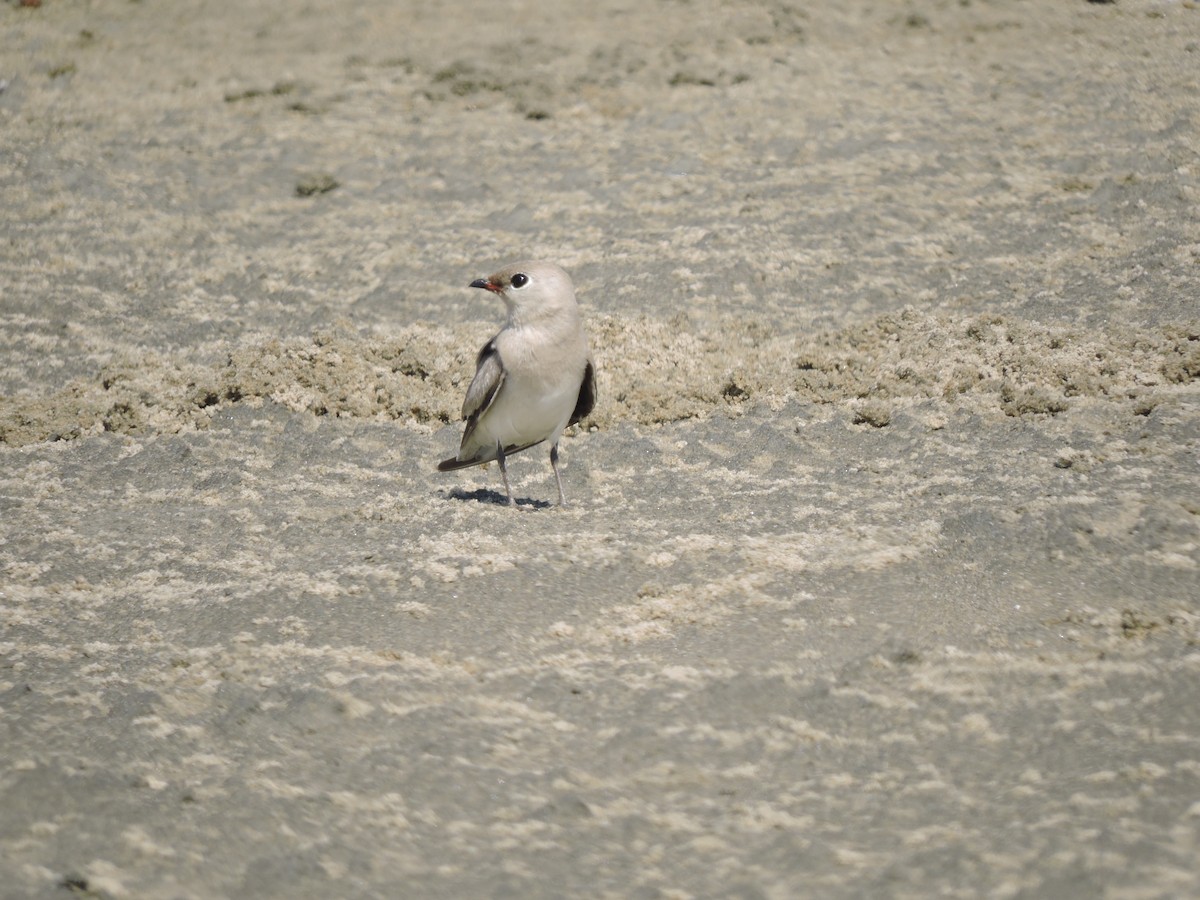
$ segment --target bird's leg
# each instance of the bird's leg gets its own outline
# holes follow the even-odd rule
[[[512,506],[516,505],[510,488],[506,470],[505,457],[503,447],[498,441],[497,446],[497,459],[499,466],[508,501],[508,505]]]
[[[558,446],[557,442],[550,448],[550,460],[557,484],[559,505],[564,507],[566,504],[562,481],[558,465]]]

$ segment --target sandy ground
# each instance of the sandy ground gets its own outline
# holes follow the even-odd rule
[[[6,897],[935,897],[1177,898],[1200,895],[1200,16],[1196,2],[669,2],[257,2],[45,0],[39,8],[0,5],[0,889]],[[512,460],[522,512],[502,506],[496,469],[437,475],[433,466],[458,444],[457,412],[477,348],[499,325],[502,309],[466,284],[504,262],[531,256],[557,260],[575,276],[600,370],[600,407],[563,441],[569,507],[557,510],[544,447]]]

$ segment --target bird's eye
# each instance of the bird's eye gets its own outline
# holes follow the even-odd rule
[[[529,280],[528,276],[522,273],[512,275],[511,282],[512,287],[519,289],[527,284]]]

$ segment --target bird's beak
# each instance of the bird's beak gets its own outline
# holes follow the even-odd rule
[[[499,285],[487,279],[481,279],[474,280],[470,285],[472,287],[485,289],[494,293],[501,293],[502,289]]]

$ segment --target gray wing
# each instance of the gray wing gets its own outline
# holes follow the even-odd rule
[[[482,416],[491,407],[505,380],[505,371],[494,340],[483,347],[477,357],[477,370],[469,387],[463,405],[462,414],[467,423],[464,430],[461,446],[465,446]],[[494,455],[490,457],[461,460],[456,457],[444,460],[438,464],[439,471],[449,471],[483,463],[493,459]]]
[[[467,422],[464,434],[464,442],[474,429],[478,421],[493,403],[505,380],[505,370],[494,340],[482,348],[477,358],[477,369],[466,395],[462,410],[462,416]]]
[[[596,396],[596,389],[593,362],[589,359],[586,366],[583,379],[575,408],[569,420],[568,425],[577,423],[589,415],[595,406]]]

